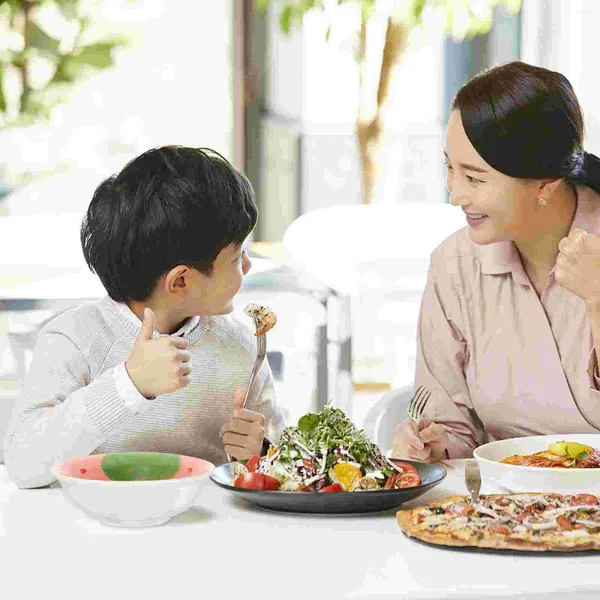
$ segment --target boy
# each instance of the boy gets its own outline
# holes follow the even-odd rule
[[[131,161],[118,175],[105,180],[96,190],[82,224],[81,237],[86,263],[100,278],[109,295],[96,302],[88,302],[53,319],[40,333],[23,393],[17,405],[5,441],[5,461],[9,475],[20,488],[40,487],[52,483],[51,465],[69,457],[117,451],[160,451],[200,457],[217,464],[227,461],[226,454],[241,460],[262,452],[265,436],[275,437],[284,426],[282,414],[274,398],[272,373],[265,360],[244,411],[240,407],[257,350],[253,331],[226,315],[233,310],[232,301],[251,265],[243,245],[256,224],[258,215],[250,183],[221,156],[210,150],[170,146],[152,150]]]

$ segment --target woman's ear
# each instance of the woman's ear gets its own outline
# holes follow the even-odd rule
[[[170,270],[165,276],[164,289],[167,293],[181,295],[181,296],[186,295],[189,291],[189,286],[187,280],[190,274],[190,268],[184,265],[178,265]]]
[[[562,179],[555,179],[553,180],[542,180],[539,182],[538,189],[539,194],[538,195],[548,200],[561,183]]]

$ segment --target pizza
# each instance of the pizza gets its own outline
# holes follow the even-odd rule
[[[521,466],[552,468],[600,468],[600,452],[592,447],[575,442],[565,442],[563,441],[550,444],[547,450],[527,455],[516,455],[510,456],[500,461],[505,464],[509,464]]]
[[[261,336],[266,334],[269,330],[273,328],[277,321],[277,317],[273,311],[267,307],[254,304],[250,304],[245,307],[244,312],[254,319],[256,315],[255,323],[256,325],[256,336]]]
[[[452,496],[425,506],[397,511],[398,524],[406,535],[434,544],[448,546],[468,546],[492,549],[506,549],[528,551],[572,551],[600,549],[600,502],[598,497],[590,494],[564,495],[553,493],[481,494],[478,503],[473,504],[469,496]]]

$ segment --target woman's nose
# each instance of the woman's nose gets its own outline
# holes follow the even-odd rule
[[[464,189],[460,186],[455,184],[453,186],[448,188],[449,194],[449,203],[454,206],[463,206],[469,204],[468,198],[468,194],[464,193]]]

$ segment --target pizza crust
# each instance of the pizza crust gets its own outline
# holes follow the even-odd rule
[[[468,496],[456,495],[414,509],[402,509],[397,512],[397,521],[404,534],[435,545],[461,547],[474,547],[490,549],[547,552],[570,552],[600,549],[600,533],[589,533],[584,540],[570,539],[555,532],[541,533],[538,539],[523,539],[528,535],[534,535],[528,531],[526,535],[515,536],[515,534],[507,536],[499,533],[495,533],[492,529],[484,530],[484,534],[470,532],[467,528],[458,530],[464,534],[460,536],[452,531],[439,526],[434,532],[421,528],[418,519],[420,514],[430,514],[427,509],[452,504],[462,504],[469,500]],[[551,494],[523,493],[518,496],[548,496]],[[490,494],[485,498],[511,497],[506,494]]]

